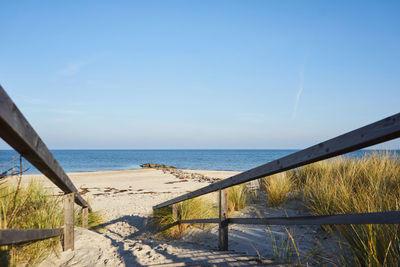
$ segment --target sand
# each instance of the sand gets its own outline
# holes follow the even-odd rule
[[[68,175],[80,193],[88,190],[90,191],[82,195],[86,198],[88,198],[93,209],[103,211],[106,220],[113,220],[124,215],[138,214],[148,216],[152,211],[152,206],[187,192],[189,192],[207,185],[209,183],[200,183],[195,180],[187,179],[187,181],[183,181],[168,173],[164,173],[160,170],[150,169],[140,169],[138,170],[106,171],[94,172],[69,173]],[[58,194],[63,192],[53,185],[51,181],[41,175],[26,175],[28,179],[24,178],[23,181],[27,183],[29,179],[34,179],[43,183],[45,187],[53,190]],[[238,172],[225,171],[219,172],[211,171],[208,175],[218,178],[228,178]],[[206,171],[198,171],[205,174],[209,172]],[[195,172],[192,170],[184,170],[190,172]]]
[[[168,173],[153,169],[134,170],[70,173],[69,176],[84,197],[88,199],[93,209],[102,213],[105,222],[103,230],[92,231],[77,227],[75,232],[76,236],[75,249],[63,252],[58,255],[51,255],[40,266],[201,266],[250,266],[270,264],[275,265],[290,260],[297,264],[297,258],[293,250],[289,251],[287,243],[290,239],[286,228],[278,226],[269,227],[259,226],[230,225],[229,230],[229,251],[223,252],[217,250],[218,241],[218,229],[216,225],[203,230],[195,227],[188,229],[180,240],[165,240],[158,238],[147,224],[152,211],[152,206],[187,192],[203,187],[209,183],[189,179],[185,180],[179,179]],[[334,254],[336,247],[319,227],[300,227],[289,229],[290,233],[295,236],[298,248],[302,252],[301,260],[313,263],[304,256],[313,252],[317,257],[322,253],[327,260],[320,261],[330,263],[329,255]],[[258,204],[254,204],[232,215],[232,217],[257,217],[295,215],[306,214],[295,200],[281,208],[276,209],[266,208],[262,201]],[[184,170],[217,178],[226,178],[238,173],[225,171]],[[61,192],[50,181],[40,175],[27,175],[22,179],[26,182],[31,179],[42,180],[45,186],[57,192]],[[277,242],[271,242],[271,233]]]

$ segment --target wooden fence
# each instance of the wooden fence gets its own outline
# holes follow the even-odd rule
[[[82,216],[83,226],[87,226],[88,211],[91,209],[88,203],[82,198],[77,189],[63,170],[47,147],[33,128],[1,86],[0,87],[0,137],[19,153],[20,155],[26,159],[64,192],[64,227],[52,229],[10,229],[0,230],[0,246],[5,245],[18,244],[45,239],[61,235],[63,238],[63,250],[74,249],[74,202],[82,207]]]
[[[177,212],[177,203],[219,190],[219,218],[209,219],[178,220],[178,223],[219,223],[219,250],[228,250],[228,224],[235,224],[287,225],[358,224],[395,224],[400,223],[400,211],[332,215],[320,216],[271,217],[265,218],[228,218],[228,207],[227,202],[228,196],[228,192],[227,188],[232,186],[300,167],[311,163],[330,158],[400,137],[400,113],[397,114],[326,141],[265,164],[196,190],[164,202],[153,207],[153,209],[156,209],[172,205],[173,213],[176,218],[180,218]]]
[[[344,224],[389,224],[400,223],[400,211],[314,216],[279,217],[263,218],[228,218],[228,207],[227,203],[228,195],[227,188],[232,186],[296,168],[308,164],[333,157],[400,137],[400,113],[300,151],[252,169],[157,205],[152,208],[156,209],[172,205],[173,214],[177,217],[177,203],[219,190],[219,218],[206,219],[181,220],[177,223],[219,223],[219,250],[228,250],[228,224],[293,225]],[[91,208],[78,192],[76,188],[41,139],[0,85],[0,137],[25,158],[64,192],[64,227],[53,229],[12,229],[0,230],[0,245],[18,244],[63,235],[63,250],[74,249],[74,202],[82,207],[83,225],[87,227],[87,218],[88,212]]]

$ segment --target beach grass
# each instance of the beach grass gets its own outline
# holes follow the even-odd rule
[[[102,228],[103,222],[104,224],[104,219],[102,213],[99,211],[89,211],[88,216],[88,229],[97,229]],[[74,222],[75,226],[77,226],[81,227],[82,225],[82,208],[78,207],[77,209],[76,207],[74,211],[75,215]],[[87,202],[90,204],[90,201]]]
[[[280,205],[286,201],[288,197],[289,193],[291,193],[294,189],[294,184],[290,175],[286,172],[265,177],[261,181],[261,189],[264,190],[267,197],[267,205],[271,207],[275,207]]]
[[[359,159],[339,157],[334,159],[315,163],[290,171],[288,175],[294,179],[303,197],[305,206],[315,215],[340,214],[400,210],[400,162],[398,156],[388,153],[379,154],[375,153]],[[400,233],[398,224],[375,225],[338,225],[331,227],[323,227],[329,231],[338,231],[347,241],[353,252],[352,259],[347,259],[352,265],[365,266],[400,266]]]
[[[25,186],[7,182],[0,185],[0,229],[41,229],[58,228],[63,226],[64,219],[63,210],[63,200],[62,196],[55,195],[51,192],[43,187],[42,183],[32,180]],[[33,266],[37,265],[53,252],[57,254],[61,249],[60,237],[57,237],[19,245],[2,246],[0,249],[0,266],[15,266],[20,265],[29,266]],[[89,228],[99,224],[103,221],[101,213],[97,212],[89,212],[88,217],[88,224]],[[75,219],[75,226],[82,226],[81,217],[77,208]]]
[[[165,207],[158,209],[154,210],[151,219],[151,225],[156,228],[161,236],[168,238],[179,238],[186,229],[193,225],[191,224],[178,224],[177,221],[180,220],[196,219],[217,218],[218,216],[218,207],[215,202],[215,194],[209,195],[187,200],[182,202],[178,203],[178,218],[173,216],[171,207]],[[211,224],[195,224],[202,228],[209,226]]]
[[[267,225],[266,230],[269,235],[269,239],[271,243],[272,248],[274,257],[274,259],[280,262],[291,264],[295,263],[299,266],[302,266],[301,261],[300,253],[294,237],[293,229],[284,227],[287,234],[286,236],[276,236],[269,226]]]
[[[367,154],[361,158],[340,157],[311,164],[263,179],[261,189],[267,194],[267,206],[278,206],[285,202],[289,197],[302,200],[305,208],[313,215],[322,215],[389,211],[400,210],[400,161],[397,155],[388,153]],[[340,243],[343,248],[342,255],[338,255],[342,264],[353,266],[400,266],[400,232],[398,224],[374,225],[344,225],[322,226],[329,234],[340,236]],[[180,219],[218,218],[218,212],[216,204],[205,196],[179,203]],[[249,193],[245,184],[229,188],[229,211],[239,210],[248,205]],[[171,207],[154,211],[153,217],[159,226],[166,226],[177,222],[177,218],[172,217]],[[189,224],[181,224],[168,229],[166,235],[170,237],[179,237]],[[293,236],[286,244],[296,244]],[[288,252],[292,253],[297,248],[293,246]],[[301,252],[297,251],[293,254],[298,256]]]
[[[250,195],[247,185],[248,184],[241,184],[239,185],[233,186],[228,188],[228,205],[229,213],[233,213],[234,211],[238,211],[242,209],[249,203]]]
[[[0,212],[1,216],[0,225],[0,229],[33,229],[56,228],[63,226],[63,211],[60,207],[62,202],[62,198],[53,195],[43,188],[42,184],[32,181],[25,187],[18,186],[14,185],[2,184],[0,190]],[[57,251],[61,248],[60,243],[60,237],[40,241],[22,245],[17,245],[3,246],[1,249],[1,260],[0,265],[5,266],[9,265],[14,267],[18,264],[29,265],[36,265],[52,252]]]
[[[192,199],[191,199],[178,203],[178,213],[179,218],[175,218],[172,213],[172,207],[164,207],[153,211],[151,221],[151,225],[157,229],[160,235],[166,238],[179,238],[186,229],[195,224],[183,224],[177,224],[178,220],[198,219],[217,218],[219,217],[218,206],[218,193],[214,193]],[[245,183],[237,186],[230,187],[228,193],[228,205],[229,213],[243,209],[249,202],[249,192]],[[210,224],[196,224],[195,225],[203,228],[211,225]]]

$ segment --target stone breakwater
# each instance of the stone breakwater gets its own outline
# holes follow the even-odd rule
[[[144,163],[146,164],[139,165],[143,168],[152,168],[156,169],[161,170],[165,173],[169,173],[175,176],[176,178],[184,180],[190,179],[195,180],[199,182],[205,182],[212,183],[222,180],[219,178],[211,177],[206,175],[200,174],[199,173],[187,172],[183,170],[178,169],[175,167],[166,165],[149,163]]]
[[[141,164],[140,167],[145,168],[164,169],[176,169],[176,167],[162,164],[146,163],[143,164]]]
[[[168,172],[176,177],[176,178],[181,179],[193,179],[199,182],[205,182],[212,183],[222,180],[219,178],[211,177],[209,176],[197,173],[186,172],[182,170],[178,169],[163,169],[164,174],[165,173]]]

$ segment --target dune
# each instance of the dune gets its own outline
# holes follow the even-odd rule
[[[88,199],[93,209],[102,213],[105,222],[102,230],[89,230],[77,227],[75,231],[75,249],[50,255],[40,266],[147,266],[152,265],[175,266],[250,266],[270,264],[277,265],[274,261],[274,245],[270,241],[271,232],[278,236],[287,236],[286,230],[282,227],[271,227],[268,232],[265,226],[251,226],[233,225],[229,227],[229,251],[218,251],[218,226],[213,226],[202,230],[195,227],[189,228],[180,240],[167,240],[157,237],[148,225],[148,221],[152,211],[152,206],[182,194],[202,187],[208,184],[194,179],[179,179],[170,173],[152,169],[69,173],[68,175],[84,197]],[[284,209],[268,209],[261,205],[252,205],[235,214],[235,217],[276,216],[301,214],[302,210],[295,205],[288,206]],[[305,251],[312,250],[323,237],[314,238],[320,234],[318,227],[296,229],[296,236],[301,236],[299,247]],[[190,173],[198,173],[216,178],[226,178],[238,173],[229,171],[185,170]],[[52,189],[56,193],[62,193],[50,181],[41,175],[24,175],[23,181],[27,182],[32,179],[42,181],[45,187]]]

